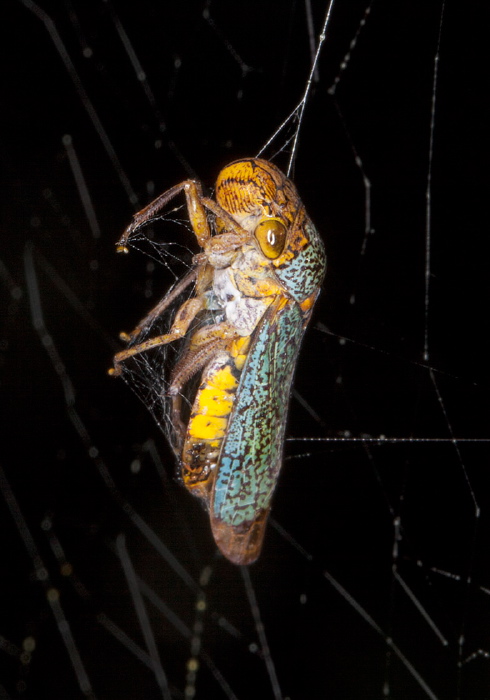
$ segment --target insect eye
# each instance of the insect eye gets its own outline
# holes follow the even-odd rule
[[[260,222],[257,226],[254,233],[259,244],[262,252],[268,259],[275,259],[283,252],[287,234],[287,230],[284,224],[280,221],[276,219],[268,219]]]

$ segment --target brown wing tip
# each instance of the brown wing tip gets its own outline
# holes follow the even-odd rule
[[[217,545],[221,552],[228,560],[237,565],[247,565],[251,564],[257,560],[261,551],[265,533],[267,520],[269,513],[269,509],[261,512],[252,523],[236,527],[227,524],[215,517],[211,516],[211,525],[214,538]]]

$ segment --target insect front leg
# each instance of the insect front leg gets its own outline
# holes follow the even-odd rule
[[[173,198],[183,191],[186,197],[186,202],[190,221],[195,235],[202,248],[206,241],[211,237],[211,233],[205,210],[202,201],[203,197],[202,192],[202,188],[199,182],[194,180],[186,180],[166,191],[141,210],[134,215],[131,223],[126,229],[116,245],[117,252],[128,253],[127,242],[134,232],[140,227],[155,217],[167,204]]]

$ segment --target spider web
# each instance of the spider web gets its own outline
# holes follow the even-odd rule
[[[435,3],[335,2],[321,53],[308,82],[328,3],[247,3],[246,14],[225,3],[95,3],[16,0],[3,9],[9,60],[4,65],[3,151],[8,192],[3,209],[2,330],[4,428],[0,515],[3,533],[0,694],[4,698],[91,697],[336,698],[485,698],[489,685],[488,453],[488,395],[483,234],[488,104],[481,98],[488,17],[477,5],[462,9]],[[114,244],[135,209],[189,175],[211,186],[222,165],[263,149],[285,171],[295,154],[292,176],[309,213],[324,237],[328,258],[327,279],[300,355],[289,419],[287,452],[261,559],[247,570],[232,566],[216,553],[205,513],[175,480],[174,456],[150,415],[123,384],[106,376],[120,330],[130,330],[186,269],[196,248],[182,207],[144,231],[145,255],[114,256]]]

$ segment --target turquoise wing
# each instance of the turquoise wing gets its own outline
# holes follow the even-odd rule
[[[211,499],[211,522],[214,536],[219,547],[228,558],[239,564],[252,563],[259,555],[270,505],[281,465],[290,391],[297,358],[304,330],[304,316],[298,304],[290,299],[279,311],[274,304],[269,308],[256,332],[243,370],[234,405],[222,447]]]

